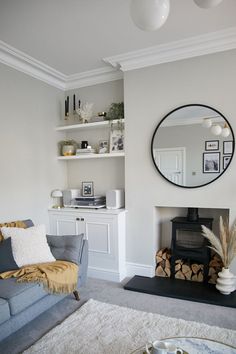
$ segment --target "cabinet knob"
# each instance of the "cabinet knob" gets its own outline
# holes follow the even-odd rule
[[[76,218],[76,221],[80,221],[80,218]]]
[[[81,221],[84,221],[84,218],[81,218]]]

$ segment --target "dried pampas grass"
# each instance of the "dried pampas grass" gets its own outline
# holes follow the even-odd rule
[[[228,268],[236,254],[236,222],[231,229],[232,230],[229,229],[228,222],[224,222],[222,217],[220,215],[220,236],[219,238],[209,229],[203,225],[202,226],[203,233],[201,234],[208,239],[211,245],[212,246],[208,246],[213,250],[221,257],[223,264],[225,268]]]

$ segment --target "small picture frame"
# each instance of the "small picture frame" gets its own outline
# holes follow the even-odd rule
[[[233,152],[233,141],[223,141],[223,154],[232,154]]]
[[[110,134],[110,153],[114,153],[123,152],[124,150],[124,132],[121,130],[112,130]]]
[[[108,140],[100,140],[99,143],[98,153],[101,154],[110,152],[108,150],[109,143],[108,145]]]
[[[219,173],[220,171],[220,152],[210,152],[206,153],[203,153],[203,173]]]
[[[94,196],[94,187],[93,182],[82,182],[82,196],[86,197],[86,196],[90,197]]]
[[[232,156],[230,155],[228,156],[223,156],[223,169],[224,171],[227,167],[230,161]]]
[[[210,141],[205,141],[205,150],[208,151],[212,150],[216,151],[214,150],[219,150],[219,140],[212,140]]]

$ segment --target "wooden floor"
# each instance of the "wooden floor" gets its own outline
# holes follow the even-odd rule
[[[182,280],[158,277],[149,278],[149,277],[138,276],[134,276],[129,282],[125,284],[124,289],[134,291],[150,294],[192,301],[222,306],[236,308],[236,291],[235,291],[229,295],[224,295],[219,292],[215,287],[215,285]]]

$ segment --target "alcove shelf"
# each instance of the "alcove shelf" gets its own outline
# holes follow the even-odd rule
[[[125,153],[123,152],[116,152],[118,153],[113,153],[95,154],[78,155],[66,156],[58,156],[58,160],[75,160],[88,159],[105,158],[123,157],[125,156]]]
[[[64,125],[56,127],[56,131],[67,131],[83,129],[93,129],[98,128],[109,127],[112,123],[114,124],[120,122],[124,123],[124,119],[121,119],[117,120],[111,120],[113,121],[108,120],[97,122],[87,123],[81,124],[83,123],[78,124]]]

